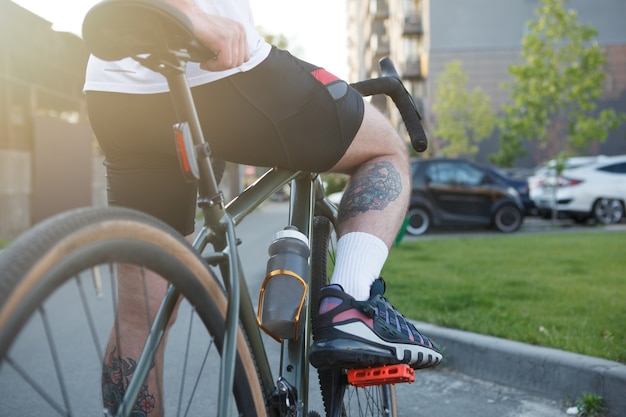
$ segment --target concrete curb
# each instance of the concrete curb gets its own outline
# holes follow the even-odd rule
[[[626,417],[626,365],[616,362],[568,352],[457,330],[439,327],[426,323],[414,322],[417,328],[440,345],[444,351],[444,366],[480,379],[523,390],[556,401],[576,400],[583,393],[591,393],[603,397],[612,417]]]

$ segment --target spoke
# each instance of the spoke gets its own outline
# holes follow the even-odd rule
[[[28,375],[26,371],[13,361],[11,357],[8,356],[3,360],[12,367],[21,377],[25,381],[60,415],[63,416],[67,415],[64,410],[62,406],[55,401],[51,396],[47,394],[43,388],[33,379]]]
[[[99,266],[94,266],[93,268],[92,266],[92,277],[94,285],[96,296],[100,301],[103,297],[102,282]]]
[[[53,360],[59,386],[66,407],[68,411],[67,415],[72,416],[73,414],[71,410],[70,403],[68,395],[67,386],[62,375],[62,371],[57,349],[52,336],[50,326],[47,315],[43,307],[40,307],[39,310],[41,316],[45,331],[47,340]]]
[[[185,353],[183,365],[183,370],[180,390],[179,391],[179,398],[178,402],[177,415],[179,415],[182,407],[182,401],[184,390],[186,378],[187,368],[188,361],[191,344],[191,336],[193,325],[194,308],[192,308],[190,312],[189,324],[188,328],[187,339],[187,343],[185,349]]]
[[[90,309],[88,305],[86,294],[80,278],[80,276],[76,276],[75,279],[80,295],[81,300],[92,338],[98,356],[97,360],[102,361],[104,357],[99,340],[96,329],[95,323]],[[96,289],[96,293],[100,292],[102,295],[101,288],[101,281],[100,283],[100,288]],[[92,270],[92,274],[98,269],[94,267]],[[94,283],[96,280],[95,275],[93,275]],[[99,282],[99,275],[97,279]]]
[[[213,339],[211,339],[210,343],[209,343],[204,357],[201,365],[193,388],[190,396],[184,416],[187,417],[192,401],[195,396],[199,382],[203,373],[203,369],[205,368],[209,354],[212,349],[213,345]]]
[[[120,335],[119,322],[117,318],[117,291],[118,293],[117,284],[117,271],[119,267],[117,264],[109,264],[110,273],[110,277],[111,301],[113,310],[114,318],[114,322],[112,331],[115,337],[115,342],[117,346],[120,346],[119,335]],[[106,360],[104,357],[101,359]],[[107,344],[107,350],[109,347]],[[108,355],[108,349],[107,352]]]

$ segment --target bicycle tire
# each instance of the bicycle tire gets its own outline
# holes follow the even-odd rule
[[[218,385],[209,379],[217,379],[208,367],[214,367],[213,355],[221,356],[227,300],[218,280],[206,264],[187,242],[171,228],[148,215],[127,209],[106,207],[77,209],[51,218],[25,233],[0,254],[0,389],[3,393],[0,403],[1,415],[30,415],[25,409],[36,415],[102,415],[104,409],[101,389],[103,345],[99,340],[110,331],[117,304],[115,266],[102,269],[101,264],[133,264],[158,273],[174,286],[180,295],[177,321],[189,313],[189,323],[166,325],[170,334],[165,353],[164,379],[165,409],[177,407],[176,416],[193,410],[199,400],[206,416],[215,411],[217,398],[209,398],[204,390],[200,400],[196,394],[197,390]],[[266,414],[263,393],[254,358],[241,327],[238,334],[233,396],[239,415],[257,416]],[[124,397],[123,400],[148,408],[152,407],[154,398],[141,392],[137,400]],[[175,353],[170,354],[184,339],[184,369],[176,364],[181,358]],[[191,375],[189,361],[197,358],[202,365]],[[204,326],[202,331],[192,330],[194,322],[198,317]],[[169,391],[169,386],[180,379],[179,393]],[[187,339],[176,336],[188,326]],[[74,312],[75,307],[83,308],[83,316]],[[171,361],[174,365],[171,372],[166,366]],[[49,411],[41,411],[38,407],[50,407]]]
[[[318,376],[322,398],[327,417],[352,417],[356,416],[379,417],[397,417],[397,405],[395,385],[384,385],[358,388],[348,384],[344,369],[317,369]],[[333,231],[332,224],[328,218],[321,216],[315,216],[313,224],[311,255],[311,316],[314,341],[317,322],[320,289],[328,284],[328,258],[332,256],[332,245]],[[343,404],[335,407],[334,403]]]

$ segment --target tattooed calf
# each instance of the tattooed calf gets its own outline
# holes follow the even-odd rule
[[[103,364],[102,375],[102,395],[105,408],[115,414],[118,410],[123,398],[130,380],[136,368],[136,361],[131,358],[123,358],[117,354],[117,348],[113,348],[107,361]],[[149,393],[147,385],[144,385],[132,410],[131,415],[134,417],[146,417],[154,410],[156,403],[154,395]]]
[[[400,175],[391,163],[383,161],[367,164],[352,178],[347,189],[344,194],[341,203],[340,220],[344,220],[365,212],[372,210],[383,210],[393,201],[397,199],[401,192],[402,187]]]

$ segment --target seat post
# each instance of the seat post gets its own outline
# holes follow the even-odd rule
[[[217,225],[225,213],[223,195],[218,187],[210,159],[210,148],[209,143],[205,141],[189,85],[183,70],[174,69],[163,73],[166,76],[174,106],[179,121],[188,123],[193,141],[200,175],[199,182],[199,206],[205,211],[205,215],[212,225]]]
[[[167,74],[167,79],[176,113],[180,121],[185,121],[188,123],[192,136],[196,152],[200,151],[202,155],[198,155],[198,159],[200,172],[200,183],[201,181],[200,193],[205,192],[208,194],[200,197],[212,199],[220,192],[218,188],[209,158],[210,152],[210,145],[205,141],[190,89],[184,72],[177,71]]]

